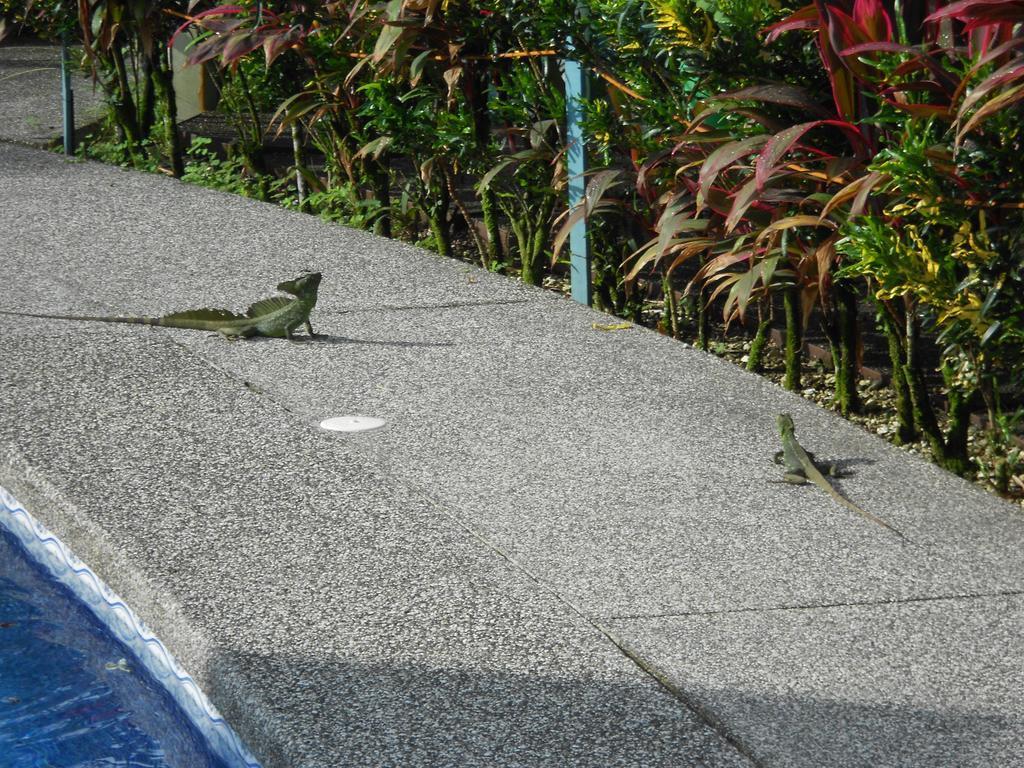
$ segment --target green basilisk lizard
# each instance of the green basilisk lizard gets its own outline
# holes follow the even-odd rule
[[[261,336],[292,339],[294,330],[303,325],[311,338],[315,336],[308,318],[316,303],[318,289],[322,276],[320,272],[304,274],[297,279],[280,283],[277,289],[294,297],[277,296],[261,300],[251,305],[244,315],[221,309],[200,309],[177,312],[159,317],[82,316],[5,311],[0,310],[0,314],[49,319],[138,324],[184,329],[215,331],[229,338]]]
[[[783,479],[787,482],[799,484],[813,483],[826,492],[836,501],[870,521],[889,530],[901,539],[909,541],[901,532],[880,518],[864,510],[838,492],[815,463],[813,456],[802,447],[795,437],[795,424],[790,414],[780,414],[777,418],[777,424],[781,439],[783,449],[774,455],[776,463],[783,464],[786,470]],[[835,466],[830,466],[826,471],[835,476]]]

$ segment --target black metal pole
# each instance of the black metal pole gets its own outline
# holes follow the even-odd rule
[[[63,142],[65,155],[72,156],[75,150],[74,121],[74,98],[71,77],[70,57],[68,45],[68,33],[64,32],[61,38],[61,72],[63,119]]]

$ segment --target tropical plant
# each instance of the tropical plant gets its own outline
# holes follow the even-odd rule
[[[43,39],[58,40],[72,32],[77,25],[77,16],[74,7],[62,0],[0,0],[0,42],[11,34],[26,31]]]
[[[802,339],[819,325],[832,346],[837,408],[857,412],[862,304],[870,300],[889,344],[901,442],[923,434],[940,464],[967,473],[967,415],[980,402],[1007,446],[1015,395],[1024,390],[1024,314],[1022,272],[1024,50],[1019,36],[1024,7],[1020,0],[896,3],[889,0],[812,0],[802,7],[766,0],[404,0],[164,1],[80,0],[82,34],[98,76],[107,87],[122,148],[139,157],[155,144],[172,156],[162,92],[164,51],[172,21],[191,36],[189,61],[219,66],[223,109],[242,137],[238,156],[225,159],[196,146],[187,170],[189,179],[283,202],[346,224],[419,239],[439,251],[474,258],[490,269],[517,269],[525,282],[540,284],[558,264],[570,227],[587,219],[597,306],[640,321],[658,303],[662,330],[709,347],[713,311],[727,328],[752,322],[751,369],[760,366],[769,324],[777,317],[786,326],[786,387],[800,390]],[[583,103],[589,172],[584,201],[566,211],[564,100],[557,57],[578,58],[592,74],[592,96]],[[286,170],[266,168],[261,155],[267,126],[292,135],[295,162]],[[939,387],[928,369],[934,361],[943,378]]]
[[[185,0],[80,0],[78,4],[78,22],[83,48],[106,95],[111,118],[119,138],[132,154],[144,154],[146,143],[158,138],[164,141],[172,175],[179,177],[183,174],[183,153],[177,126],[176,102],[167,46],[173,27],[169,13],[182,13]],[[156,130],[162,123],[162,132]]]

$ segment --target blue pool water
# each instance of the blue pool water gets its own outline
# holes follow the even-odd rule
[[[156,683],[126,647],[108,633],[96,617],[64,587],[46,576],[36,564],[30,561],[10,534],[0,525],[0,768],[227,768],[226,764],[211,754],[201,736],[164,689]]]

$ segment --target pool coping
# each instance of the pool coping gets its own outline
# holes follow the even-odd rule
[[[5,487],[0,484],[0,525],[12,535],[32,560],[52,578],[70,591],[103,625],[117,640],[126,646],[157,683],[166,690],[189,722],[198,730],[212,752],[231,768],[262,768],[260,764],[213,704],[193,677],[182,666],[164,643],[136,613],[129,604],[102,579],[66,544]],[[51,513],[56,493],[51,487],[46,489]],[[23,476],[31,473],[27,465],[19,469]]]

